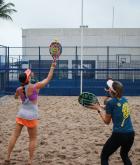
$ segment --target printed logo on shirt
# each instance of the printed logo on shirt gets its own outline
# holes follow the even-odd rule
[[[124,103],[122,107],[123,119],[121,126],[122,128],[124,125],[124,123],[126,119],[130,116],[130,111],[128,105],[128,103]]]
[[[117,103],[117,106],[120,107],[121,107],[121,103]]]

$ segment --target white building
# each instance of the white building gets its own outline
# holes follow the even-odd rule
[[[90,68],[130,68],[140,67],[140,28],[92,28],[84,27],[83,39],[84,39],[83,46],[84,44],[84,55],[83,59],[85,67]],[[61,62],[61,65],[68,65],[68,68],[75,68],[75,61],[78,61],[78,69],[80,66],[80,58],[81,50],[80,52],[81,34],[81,28],[55,28],[49,29],[45,28],[43,29],[23,29],[22,34],[23,47],[29,47],[27,48],[23,48],[23,60],[27,61],[28,60],[51,60],[51,57],[49,53],[49,46],[52,41],[57,40],[62,44],[63,50],[62,54],[60,58]]]
[[[84,30],[84,46],[121,46],[139,47],[140,45],[140,28],[89,28],[85,27]],[[32,46],[33,47],[37,46],[42,46],[44,47],[49,46],[50,43],[55,39],[59,40],[62,44],[64,46],[80,46],[80,42],[81,30],[80,28],[54,28],[50,29],[44,28],[46,29],[23,29],[22,34],[23,39],[22,40],[23,42],[23,46],[26,47]]]

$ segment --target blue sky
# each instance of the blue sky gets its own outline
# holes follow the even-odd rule
[[[0,45],[17,46],[21,46],[22,41],[22,28],[78,28],[81,23],[81,0],[42,0],[37,1],[33,0],[5,0],[5,2],[10,2],[14,3],[16,8],[18,12],[13,15],[13,22],[6,21],[4,20],[0,20]],[[89,28],[112,28],[112,22],[113,8],[114,6],[114,28],[140,28],[140,0],[83,0],[84,2],[83,14],[84,16],[83,20],[85,25],[88,25]]]

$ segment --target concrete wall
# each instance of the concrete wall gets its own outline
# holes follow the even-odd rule
[[[91,47],[99,47],[103,46],[104,47],[108,46],[123,47],[140,47],[140,28],[126,28],[128,29],[122,28],[102,28],[98,29],[94,28],[89,28],[85,27],[84,30],[84,47],[88,47],[88,48],[84,48],[84,55],[92,56],[95,55],[106,55],[107,53],[106,48],[89,48]],[[53,29],[23,29],[22,34],[23,47],[48,47],[52,41],[56,39],[61,43],[63,47],[70,47],[68,48],[63,50],[64,60],[67,55],[75,55],[75,51],[74,47],[78,46],[77,52],[80,56],[80,49],[81,29],[79,28],[55,28]],[[122,54],[129,54],[140,55],[140,49],[134,49],[130,48],[126,49],[115,49],[113,48],[110,52],[111,55]],[[33,57],[29,57],[31,55],[38,56],[38,50],[37,48],[34,48],[30,49],[23,49],[23,55],[28,56],[29,59]],[[45,49],[41,49],[41,55],[49,55],[49,49],[47,48],[43,48]],[[63,60],[63,55],[62,58]]]
[[[93,28],[84,28],[84,46],[140,46],[140,28],[112,28],[97,28],[99,29]],[[56,39],[60,41],[61,42],[63,46],[80,46],[80,28],[55,28],[53,29],[23,29],[22,34],[23,40],[22,38],[23,44],[23,46],[49,46],[52,41]]]

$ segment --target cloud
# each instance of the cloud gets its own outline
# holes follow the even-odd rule
[[[22,1],[16,0],[12,0],[12,1],[16,6],[17,11],[18,9],[18,13],[14,14],[14,17],[15,23],[25,28],[45,28],[50,27],[48,28],[63,27],[79,27],[81,23],[81,0],[46,0],[34,1],[36,0],[26,0]],[[112,22],[113,6],[115,9],[115,23],[116,27],[140,27],[140,14],[139,10],[140,8],[140,4],[139,0],[93,0],[83,0],[84,4],[84,24],[88,25],[90,27],[110,27],[112,26]]]
[[[15,44],[16,46],[20,44],[21,46],[21,28],[78,28],[81,24],[81,0],[38,0],[40,1],[32,0],[6,0],[6,2],[11,2],[15,4],[15,7],[18,12],[14,14],[13,13],[13,17],[14,23],[6,22],[0,19],[0,44],[6,44],[11,45]],[[115,11],[114,23],[114,27],[121,28],[140,28],[140,0],[83,0],[84,4],[83,12],[84,16],[84,24],[91,28],[112,28],[112,24],[113,6]]]

